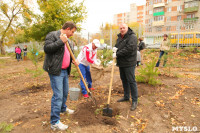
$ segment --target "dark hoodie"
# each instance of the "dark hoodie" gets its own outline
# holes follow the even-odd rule
[[[126,34],[125,34],[123,38],[122,38],[121,34],[118,34],[118,37],[117,42],[115,46],[116,47],[118,48],[117,53],[116,51],[117,59],[117,66],[122,67],[131,67],[136,65],[137,59],[137,41],[138,41],[136,36],[134,32],[133,32],[129,27],[128,30]]]

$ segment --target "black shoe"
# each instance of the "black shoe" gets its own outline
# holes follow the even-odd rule
[[[129,101],[129,99],[122,98],[118,100],[116,101],[118,102],[122,102]]]
[[[131,109],[131,111],[134,111],[137,107],[137,102],[132,102]]]

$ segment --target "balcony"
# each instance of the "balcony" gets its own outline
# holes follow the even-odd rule
[[[164,25],[164,21],[154,21],[152,24],[152,26],[160,26]]]
[[[154,3],[153,8],[161,7],[165,6],[165,3],[157,3],[159,4],[155,4]]]
[[[164,15],[165,12],[163,11],[161,12],[159,12],[153,13],[153,16],[159,16]]]
[[[195,17],[193,18],[184,18],[184,22],[187,22],[196,21],[200,18],[199,17]]]
[[[199,6],[197,6],[193,7],[185,8],[184,11],[186,13],[197,12],[199,8]]]

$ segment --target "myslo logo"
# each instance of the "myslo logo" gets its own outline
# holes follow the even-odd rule
[[[183,131],[194,132],[198,131],[198,128],[196,126],[192,127],[188,126],[172,126],[172,131]]]

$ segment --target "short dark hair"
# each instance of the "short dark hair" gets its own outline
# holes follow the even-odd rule
[[[68,28],[70,28],[70,30],[74,28],[77,29],[76,25],[74,25],[76,24],[70,21],[66,22],[62,27],[63,30],[64,28],[64,30]]]
[[[143,41],[143,38],[140,38],[137,40],[142,41]]]
[[[163,37],[168,37],[168,35],[166,34],[164,34]]]

